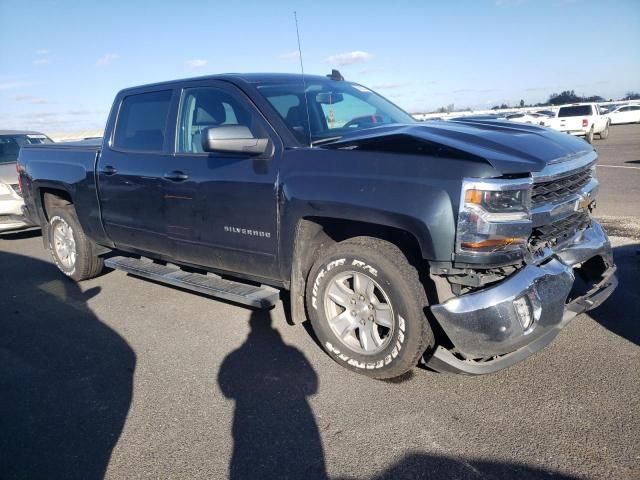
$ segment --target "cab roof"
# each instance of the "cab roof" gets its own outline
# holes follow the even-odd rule
[[[131,87],[122,90],[123,92],[133,90],[162,87],[173,87],[185,83],[199,81],[212,80],[227,81],[231,83],[261,84],[278,83],[293,83],[302,82],[303,78],[303,74],[281,73],[225,73],[179,79],[148,84]],[[305,75],[304,76],[305,81],[332,81],[330,77],[322,75]]]

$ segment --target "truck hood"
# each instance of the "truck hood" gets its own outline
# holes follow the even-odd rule
[[[419,154],[449,158],[459,158],[488,162],[502,175],[527,173],[540,171],[548,164],[561,162],[592,151],[593,147],[581,139],[540,126],[493,120],[468,120],[462,119],[454,121],[430,121],[423,123],[385,125],[347,134],[338,141],[323,146],[327,148],[341,148],[394,153]]]

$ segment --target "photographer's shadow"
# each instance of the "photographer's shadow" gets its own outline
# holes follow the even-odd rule
[[[51,263],[32,258],[0,251],[0,476],[4,479],[37,479],[41,478],[92,479],[104,478],[111,455],[123,429],[132,398],[132,381],[136,360],[134,352],[124,339],[97,318],[87,305],[87,301],[101,292],[98,287],[83,292],[76,283],[65,278]]]
[[[301,351],[284,343],[278,331],[272,328],[270,312],[253,311],[250,321],[251,330],[243,345],[228,355],[221,366],[218,381],[224,395],[235,400],[235,409],[232,433],[234,442],[230,470],[230,479],[327,479],[322,443],[316,422],[307,398],[318,390],[318,378],[310,363]]]

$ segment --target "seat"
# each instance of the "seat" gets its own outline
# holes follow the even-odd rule
[[[290,107],[285,118],[286,123],[290,126],[296,136],[298,140],[304,143],[308,142],[306,135],[308,131],[307,122],[306,112],[300,105]]]

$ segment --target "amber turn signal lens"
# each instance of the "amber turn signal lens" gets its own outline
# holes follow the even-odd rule
[[[473,190],[467,190],[465,194],[465,203],[480,205],[482,202],[482,197],[483,191],[479,190],[471,189]]]
[[[510,238],[494,239],[490,239],[482,241],[476,242],[462,242],[462,247],[469,249],[482,249],[493,248],[511,245],[524,244],[524,238],[508,237]]]

